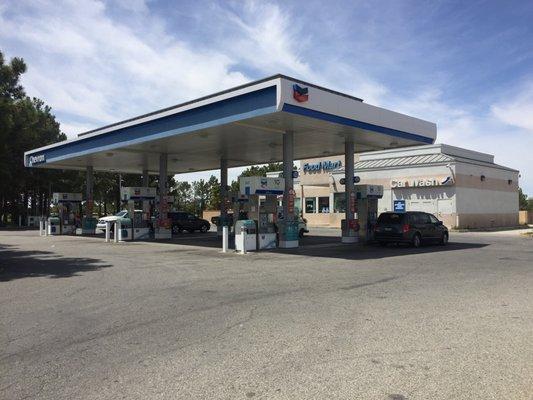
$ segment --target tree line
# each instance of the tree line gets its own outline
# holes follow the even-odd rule
[[[49,215],[52,193],[57,192],[78,192],[85,193],[85,171],[73,171],[33,168],[24,168],[23,155],[27,150],[66,140],[66,135],[61,132],[59,123],[53,114],[51,108],[38,98],[27,96],[20,81],[21,77],[27,70],[27,66],[22,58],[14,57],[8,63],[0,50],[0,225],[18,224],[19,218],[24,222],[28,216]],[[192,182],[176,182],[174,177],[168,177],[169,194],[175,198],[175,209],[201,214],[204,209],[218,209],[220,205],[220,187],[218,179],[213,175],[207,180],[202,179]],[[100,215],[115,213],[121,209],[120,186],[141,186],[142,175],[94,172],[94,211]],[[281,164],[271,164],[263,166],[253,166],[244,171],[242,175],[265,175],[267,171],[282,170]],[[150,177],[150,186],[158,186],[157,177]],[[231,183],[231,190],[238,190],[238,181]]]

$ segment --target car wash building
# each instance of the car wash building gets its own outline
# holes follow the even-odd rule
[[[444,222],[445,226],[457,228],[480,228],[510,226],[518,226],[518,171],[495,163],[492,155],[443,144],[433,144],[415,147],[390,149],[362,153],[355,156],[355,179],[358,184],[383,185],[383,196],[378,202],[378,211],[422,211],[432,213]],[[339,227],[345,208],[345,156],[341,155],[300,161],[299,176],[296,182],[297,206],[310,226],[322,226]]]

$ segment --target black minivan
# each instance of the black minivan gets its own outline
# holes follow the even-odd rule
[[[172,233],[178,233],[184,231],[184,230],[190,232],[199,231],[203,233],[209,231],[210,227],[210,223],[206,220],[198,217],[192,214],[185,212],[168,212],[168,218],[171,219],[172,227]]]
[[[402,213],[388,212],[380,214],[374,228],[374,239],[381,245],[385,245],[388,243],[408,243],[415,247],[419,247],[424,242],[436,242],[444,245],[448,243],[449,234],[446,226],[433,215],[425,212],[411,212]]]

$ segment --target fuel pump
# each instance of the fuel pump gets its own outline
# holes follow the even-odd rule
[[[149,187],[121,187],[121,200],[125,208],[128,212],[128,218],[121,221],[121,230],[120,234],[121,240],[142,240],[149,239],[152,228],[152,212],[156,196],[156,189]]]
[[[257,176],[239,178],[240,193],[238,206],[239,212],[239,217],[246,215],[247,221],[254,221],[256,228],[254,233],[250,233],[250,235],[255,234],[256,246],[257,250],[263,249],[276,248],[277,242],[276,224],[278,203],[278,196],[283,194],[284,190],[284,178],[269,178]],[[239,227],[235,224],[236,246],[238,246],[237,242],[241,239],[239,230],[241,226],[246,226],[248,230],[252,223],[247,222],[240,223]]]
[[[383,186],[379,185],[355,185],[355,190],[357,201],[357,217],[360,226],[359,235],[361,242],[370,242],[374,240],[374,227],[377,221],[378,215],[378,199],[383,198]]]
[[[53,235],[68,234],[72,234],[76,232],[76,228],[80,226],[81,205],[82,199],[82,193],[54,193],[52,198],[54,206],[57,207],[57,217],[52,216],[48,218],[48,234]]]

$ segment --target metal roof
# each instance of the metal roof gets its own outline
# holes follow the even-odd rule
[[[454,160],[454,158],[445,154],[431,154],[429,155],[408,156],[406,157],[390,158],[375,160],[360,161],[355,163],[355,170],[371,169],[392,167],[405,166],[423,165],[449,162]]]
[[[494,163],[442,153],[433,153],[425,155],[421,154],[409,156],[374,159],[359,161],[354,164],[355,170],[388,169],[389,168],[404,167],[441,164],[445,164],[451,162],[458,162],[501,169],[509,171],[518,172],[517,170]],[[334,171],[333,174],[344,174],[345,168],[343,167]],[[418,146],[411,149],[418,150],[425,146]],[[362,153],[361,156],[363,157],[370,153]]]

